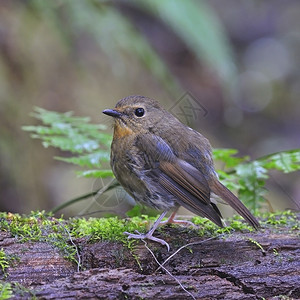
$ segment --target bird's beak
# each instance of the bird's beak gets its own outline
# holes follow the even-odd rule
[[[120,118],[122,115],[122,113],[116,110],[112,109],[107,109],[103,110],[103,113],[112,117],[116,118]]]

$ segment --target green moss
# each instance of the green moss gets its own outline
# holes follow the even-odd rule
[[[150,220],[155,220],[156,218],[149,217],[145,215],[138,217],[134,217],[130,219],[120,219],[116,217],[102,218],[91,218],[87,219],[83,218],[74,218],[67,220],[60,218],[54,218],[51,214],[47,214],[43,211],[39,212],[31,212],[29,216],[7,213],[0,213],[0,230],[10,232],[11,235],[17,238],[19,242],[35,241],[36,242],[47,242],[60,249],[65,258],[75,263],[78,263],[77,252],[77,248],[72,240],[78,238],[87,238],[89,242],[93,242],[105,240],[123,242],[131,251],[134,255],[134,247],[137,241],[132,239],[128,239],[123,233],[124,231],[133,232],[137,230],[141,232],[146,232]],[[2,265],[4,270],[7,266],[3,256]],[[1,267],[1,252],[0,254],[0,269]]]
[[[134,232],[137,230],[142,233],[147,231],[150,222],[154,221],[157,217],[149,217],[145,215],[137,216],[127,219],[120,219],[116,217],[102,218],[73,218],[66,220],[62,218],[55,218],[50,214],[43,212],[33,212],[26,216],[21,216],[17,214],[5,213],[0,213],[0,230],[10,232],[12,236],[17,237],[19,242],[33,241],[48,242],[60,249],[65,258],[73,262],[78,263],[77,253],[78,254],[77,246],[72,241],[77,238],[86,238],[89,242],[104,241],[116,241],[121,242],[128,247],[133,255],[138,242],[132,239],[128,239],[123,231]],[[192,222],[199,228],[187,230],[195,230],[199,236],[216,236],[220,234],[229,234],[237,231],[242,232],[250,232],[255,230],[239,216],[235,216],[227,221],[231,225],[220,229],[219,227],[205,218],[193,217]],[[262,229],[270,227],[275,228],[285,228],[299,234],[300,223],[295,213],[288,211],[283,212],[263,214],[259,217]],[[12,260],[17,261],[17,257],[9,259],[2,249],[0,252],[0,267],[4,273]],[[164,226],[159,229],[163,235],[165,233]]]
[[[249,232],[254,231],[253,227],[252,227],[243,221],[243,219],[239,216],[233,216],[235,217],[229,219],[227,223],[231,225],[227,226],[226,226],[222,228],[218,227],[217,225],[205,218],[202,218],[197,216],[192,218],[192,222],[200,227],[197,229],[198,233],[200,236],[209,235],[214,235],[212,236],[223,234],[228,234],[237,231],[245,232],[245,231]]]
[[[19,242],[35,241],[36,242],[48,242],[59,248],[63,253],[64,257],[72,261],[77,262],[76,255],[76,248],[72,245],[69,244],[68,228],[68,223],[62,218],[54,218],[51,214],[47,214],[43,211],[39,212],[31,212],[31,214],[27,216],[23,215],[7,213],[0,213],[0,230],[10,232],[11,235],[17,238]]]
[[[18,214],[5,213],[1,213],[0,216],[1,220],[0,225],[1,230],[5,231],[9,231],[14,237],[18,238],[20,242],[33,241],[39,241],[42,236],[42,230],[45,226],[50,225],[49,221],[46,217],[45,212],[33,212],[28,216],[21,216]]]
[[[255,232],[255,229],[247,223],[245,221],[241,216],[237,215],[233,217],[227,220],[228,227],[220,228],[209,220],[197,216],[192,218],[192,221],[194,224],[199,226],[198,232],[200,236],[209,235],[214,235],[225,234],[235,232]],[[269,228],[278,229],[283,228],[287,229],[291,232],[300,235],[300,223],[299,219],[295,213],[289,210],[281,212],[283,211],[269,213],[257,214],[259,220],[261,225],[261,230],[264,230],[264,228]]]
[[[299,227],[299,221],[295,213],[289,210],[286,210],[288,211],[267,213],[261,215],[262,222],[261,223],[265,225],[272,225],[277,226],[277,225],[281,226],[284,225],[288,227]]]
[[[92,218],[86,219],[82,218],[78,219],[71,219],[71,224],[70,224],[72,228],[71,232],[73,236],[78,237],[84,237],[89,236],[91,241],[106,240],[111,240],[125,242],[129,239],[124,235],[124,231],[133,232],[137,230],[141,232],[145,232],[149,219],[147,216],[142,216],[140,217],[134,217],[130,219],[120,219],[116,217],[102,218]]]

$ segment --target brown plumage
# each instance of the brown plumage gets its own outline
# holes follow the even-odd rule
[[[117,179],[127,192],[137,201],[160,210],[164,211],[146,235],[125,233],[131,238],[146,238],[154,240],[168,246],[167,242],[151,236],[165,214],[170,210],[176,211],[179,206],[183,206],[194,213],[209,219],[217,225],[222,226],[221,215],[217,207],[210,199],[211,193],[217,194],[232,207],[251,225],[255,228],[259,228],[259,223],[238,198],[229,190],[219,182],[213,163],[210,143],[203,135],[183,124],[171,114],[160,106],[157,101],[143,96],[130,96],[119,101],[114,109],[107,109],[102,112],[114,118],[114,135],[111,150],[111,167]]]

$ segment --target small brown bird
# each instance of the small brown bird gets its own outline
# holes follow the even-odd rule
[[[147,234],[135,234],[124,232],[131,238],[144,239],[146,238],[170,247],[164,240],[153,237],[153,233],[163,218],[170,209],[174,211],[167,222],[178,222],[174,219],[177,209],[181,206],[196,214],[207,218],[222,228],[221,214],[218,208],[210,199],[211,193],[218,195],[240,214],[250,225],[257,229],[260,225],[255,218],[237,197],[220,182],[214,168],[210,143],[203,135],[181,123],[177,118],[161,107],[157,101],[143,96],[130,96],[120,100],[113,109],[107,109],[102,112],[114,118],[114,133],[111,148],[111,167],[116,178],[128,193],[137,201],[154,208],[163,211]]]

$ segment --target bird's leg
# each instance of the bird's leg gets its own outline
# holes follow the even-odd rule
[[[168,220],[160,222],[160,225],[171,224],[176,224],[188,226],[197,227],[192,222],[185,220],[179,220],[175,219],[176,214],[179,208],[178,206],[173,213],[172,213],[168,219]]]
[[[161,221],[167,213],[168,212],[167,210],[163,212],[155,222],[152,227],[146,234],[142,234],[137,231],[136,230],[137,234],[130,233],[126,232],[123,233],[129,236],[128,237],[128,238],[141,239],[148,239],[159,243],[166,246],[168,250],[168,252],[170,248],[168,243],[165,241],[161,239],[154,237],[153,234],[154,232],[161,222]]]

